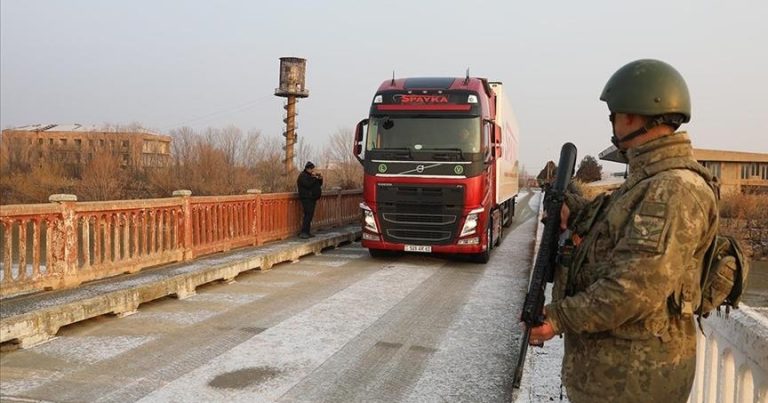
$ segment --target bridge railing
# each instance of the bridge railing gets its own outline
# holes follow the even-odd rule
[[[739,403],[768,402],[768,320],[766,316],[767,308],[752,308],[743,305],[739,310],[732,311],[727,315],[723,313],[712,313],[707,319],[702,320],[703,334],[699,334],[697,342],[697,361],[696,376],[689,400],[692,403],[707,402],[734,402]]]
[[[172,198],[94,202],[77,202],[75,195],[53,195],[49,204],[13,205],[0,206],[0,298],[24,293],[73,287],[85,282],[125,273],[132,273],[151,266],[194,259],[204,255],[286,238],[295,235],[300,229],[301,205],[295,193],[262,194],[258,191],[249,191],[247,195],[193,197],[189,191],[177,191]],[[318,202],[312,227],[320,229],[356,222],[360,217],[359,204],[362,192],[358,190],[344,191],[336,189],[326,192]]]

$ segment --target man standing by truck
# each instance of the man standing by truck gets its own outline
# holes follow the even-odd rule
[[[322,176],[319,172],[315,172],[315,165],[310,161],[306,163],[304,170],[299,175],[297,179],[297,186],[300,200],[302,205],[303,213],[301,232],[298,236],[303,239],[307,239],[314,236],[310,231],[311,222],[313,218],[315,208],[317,201],[321,196],[321,189],[323,182]]]

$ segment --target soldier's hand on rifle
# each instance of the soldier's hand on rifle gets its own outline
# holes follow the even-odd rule
[[[542,325],[530,329],[529,345],[540,346],[544,343],[542,342],[552,339],[555,335],[554,331],[552,327],[549,323],[545,321]]]
[[[570,214],[570,210],[565,202],[564,204],[563,202],[560,214],[560,231],[563,232],[567,229],[568,221]],[[541,222],[546,224],[547,215],[545,211],[542,217]]]
[[[549,340],[555,336],[554,330],[550,324],[545,320],[542,325],[536,327],[530,328],[529,345],[536,346],[542,346],[543,342]],[[546,318],[546,310],[542,313]]]
[[[563,203],[562,206],[560,216],[560,228],[561,232],[567,230],[568,221],[570,213],[570,210],[566,203]]]

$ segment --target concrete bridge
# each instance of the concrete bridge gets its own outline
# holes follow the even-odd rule
[[[336,192],[323,198],[316,221],[325,229],[309,242],[292,237],[298,230],[298,204],[291,194],[197,198],[181,191],[176,198],[141,202],[79,203],[63,196],[50,205],[0,207],[3,245],[0,311],[0,401],[248,401],[547,401],[560,399],[559,358],[563,348],[558,340],[531,351],[522,390],[510,388],[521,328],[516,320],[527,285],[538,227],[539,193],[522,194],[516,219],[486,266],[451,257],[409,254],[374,260],[357,243],[359,192]],[[702,358],[692,401],[765,402],[768,397],[768,327],[764,312],[748,308],[727,318],[717,316],[706,322],[708,337],[700,342]]]

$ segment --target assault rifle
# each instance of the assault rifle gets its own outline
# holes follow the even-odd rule
[[[577,149],[572,143],[565,143],[561,149],[560,158],[554,183],[546,192],[544,198],[544,207],[545,215],[543,232],[522,311],[521,319],[524,323],[524,330],[513,380],[513,387],[519,388],[528,347],[531,328],[539,326],[543,323],[544,319],[543,311],[545,299],[545,291],[546,283],[553,281],[555,265],[559,247],[560,223],[560,215],[564,199],[564,193],[574,172]]]

